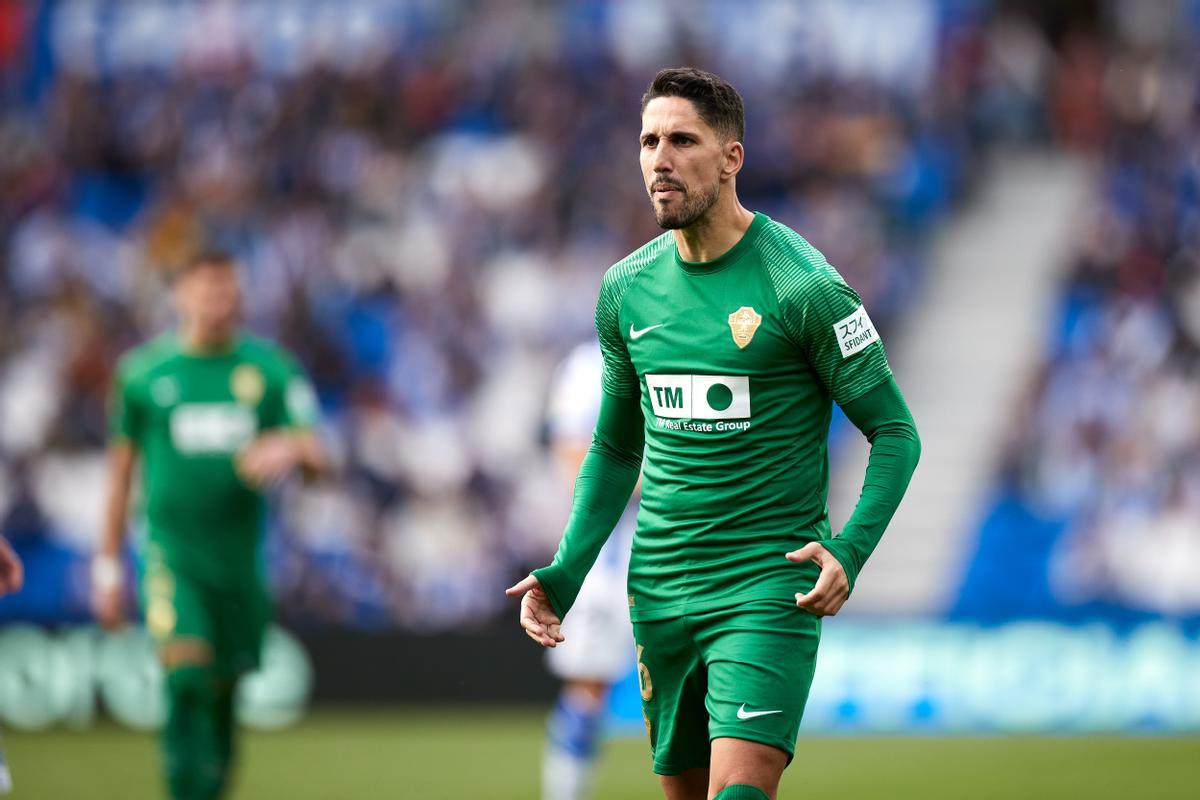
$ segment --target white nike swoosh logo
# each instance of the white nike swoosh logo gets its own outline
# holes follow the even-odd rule
[[[783,710],[771,710],[755,711],[751,712],[747,711],[744,704],[737,710],[737,717],[741,720],[745,720],[767,715],[782,713]]]
[[[665,325],[665,323],[655,324],[639,330],[635,329],[634,325],[631,322],[630,331],[630,338],[634,340],[638,339],[645,334],[650,331]]]

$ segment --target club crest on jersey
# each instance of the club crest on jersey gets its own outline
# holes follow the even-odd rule
[[[230,389],[232,394],[237,401],[245,405],[257,405],[265,391],[265,380],[260,370],[252,364],[241,364],[232,371],[230,378]]]
[[[742,306],[727,316],[733,340],[739,349],[743,349],[750,343],[762,321],[762,316],[756,312],[754,308],[747,306]]]

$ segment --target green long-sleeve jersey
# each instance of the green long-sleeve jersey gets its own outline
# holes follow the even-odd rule
[[[260,491],[243,483],[234,466],[237,453],[263,431],[274,428],[308,428],[316,423],[317,406],[311,386],[293,359],[274,344],[251,336],[239,336],[227,351],[209,354],[189,353],[174,333],[161,336],[126,354],[119,362],[111,396],[111,433],[114,439],[129,441],[142,458],[142,501],[149,533],[149,558],[161,559],[173,570],[218,586],[243,585],[258,578],[264,504]]]
[[[833,401],[844,407],[884,384],[895,387],[882,342],[859,298],[815,248],[789,228],[758,213],[740,241],[724,255],[705,264],[682,261],[672,233],[662,235],[610,268],[603,281],[595,318],[605,361],[603,385],[610,409],[640,401],[645,450],[642,496],[628,579],[630,612],[634,620],[665,618],[765,598],[789,598],[812,587],[817,567],[788,563],[782,555],[810,541],[829,540],[827,440]],[[619,426],[602,417],[591,463],[586,462],[576,494],[576,506],[553,565],[535,572],[561,614],[568,609],[597,549],[596,525],[587,523],[599,507],[593,483],[602,478],[627,495],[637,468],[628,444],[610,442]],[[912,466],[896,469],[901,478],[862,541],[831,548],[853,580],[904,490]]]

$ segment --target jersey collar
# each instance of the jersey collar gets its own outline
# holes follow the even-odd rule
[[[752,246],[759,233],[769,219],[766,215],[756,211],[753,220],[739,241],[732,247],[720,256],[710,261],[696,262],[687,261],[681,258],[677,245],[674,249],[674,256],[676,264],[685,272],[696,275],[712,274],[738,261]]]

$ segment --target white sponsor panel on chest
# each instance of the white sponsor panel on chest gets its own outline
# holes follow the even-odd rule
[[[880,338],[863,305],[859,305],[857,309],[849,315],[833,325],[834,334],[838,342],[843,358],[856,354]]]
[[[657,375],[647,374],[645,378],[650,400],[655,416],[678,419],[720,420],[725,419],[745,419],[751,417],[749,378],[745,376],[697,375]]]
[[[170,428],[172,443],[179,452],[191,454],[232,454],[253,440],[257,432],[257,417],[253,410],[237,403],[193,403],[178,405],[170,414]]]

